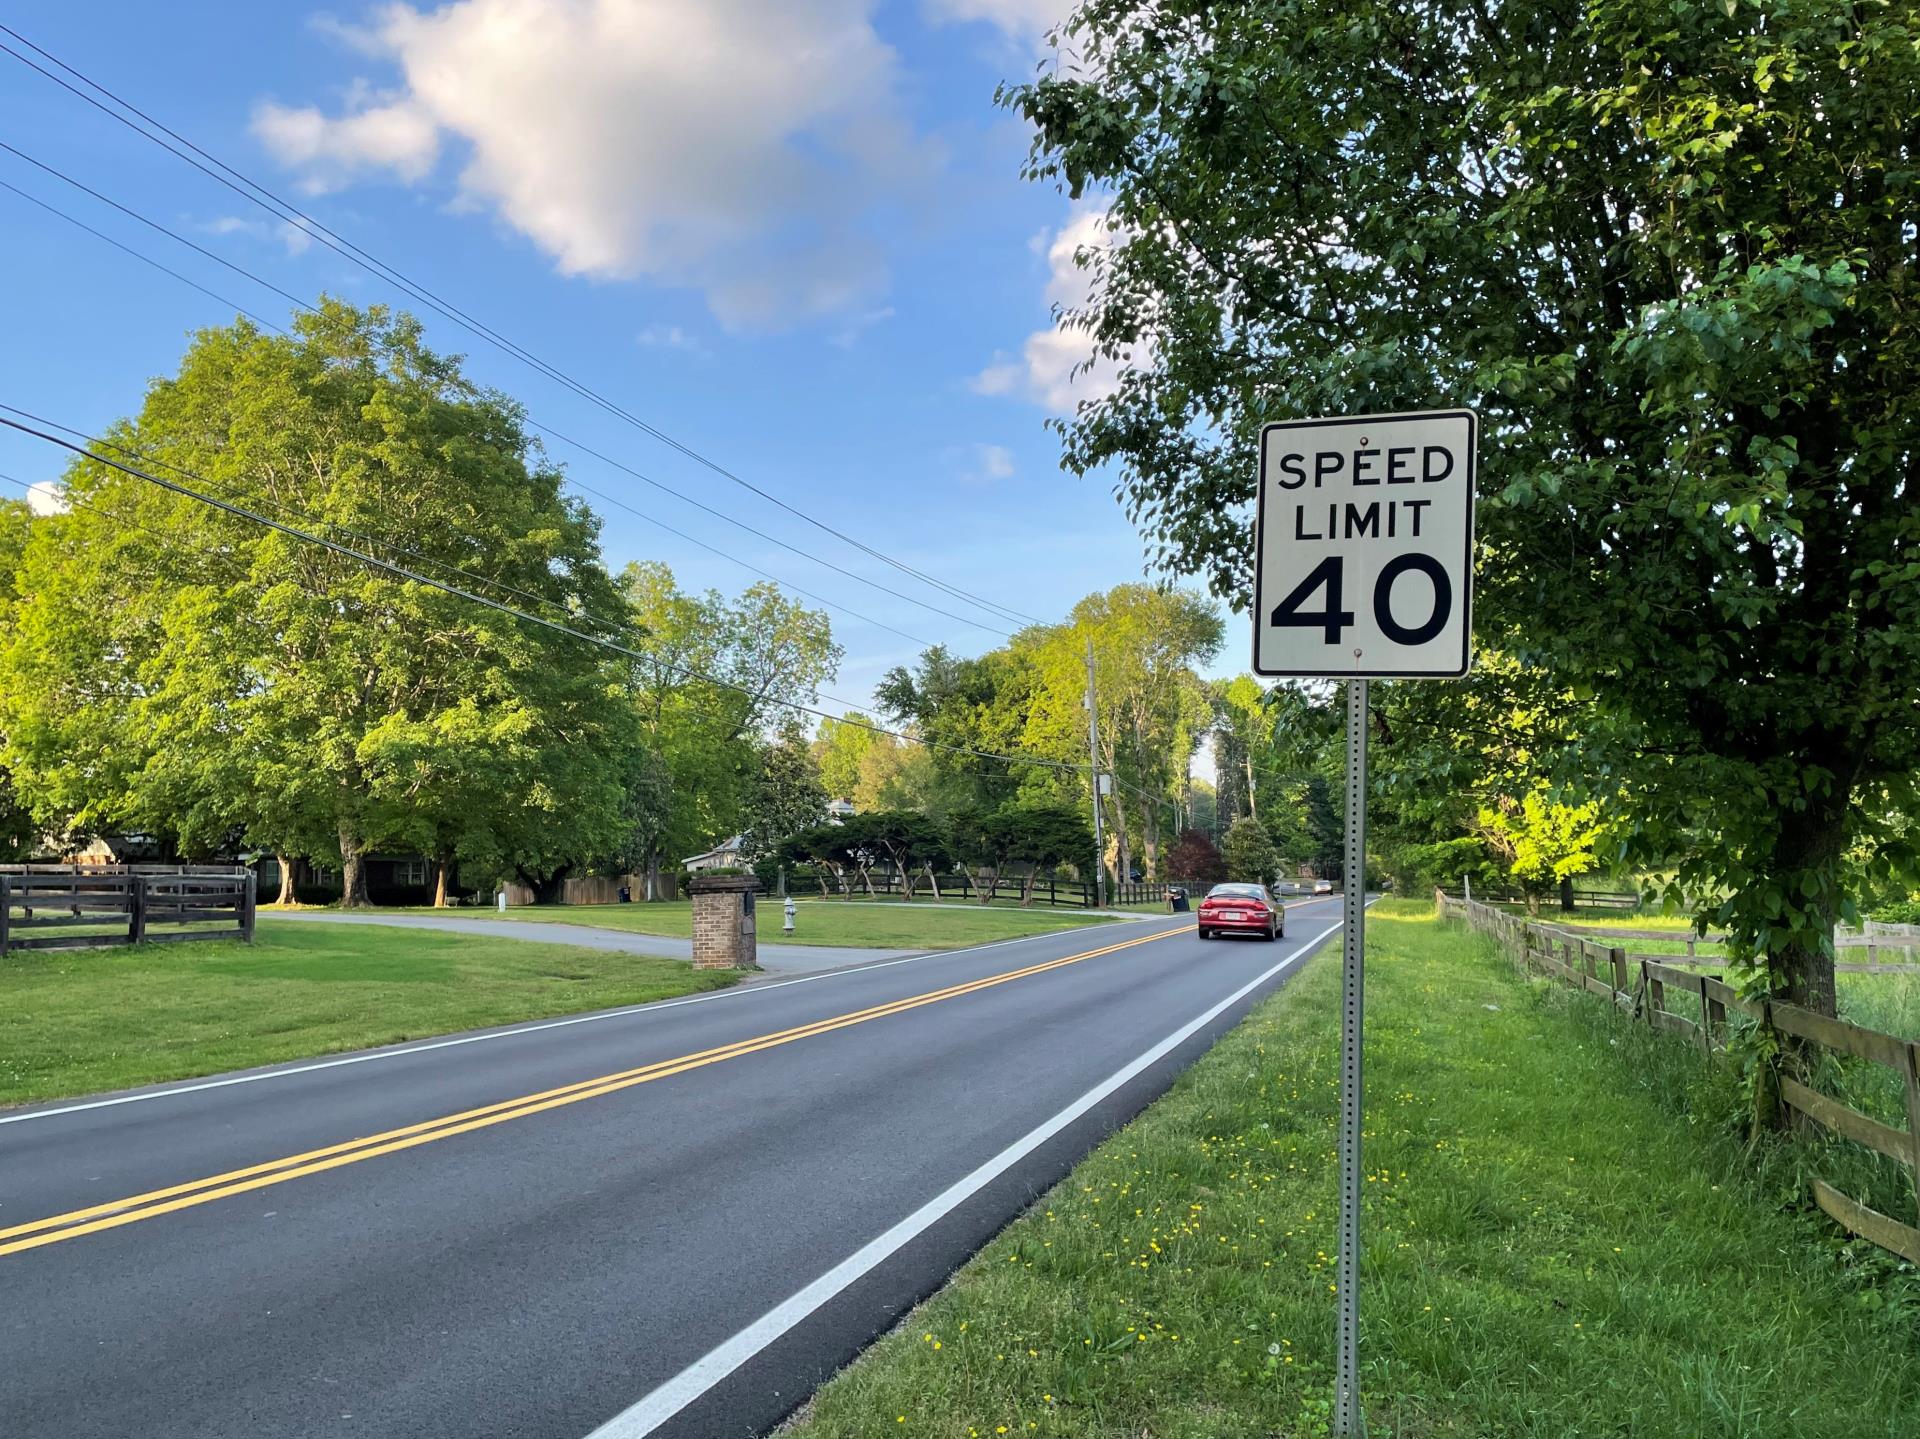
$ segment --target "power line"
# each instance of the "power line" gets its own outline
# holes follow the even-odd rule
[[[256,324],[283,335],[287,332],[280,326],[261,317],[183,274],[146,255],[6,181],[0,181],[0,187],[113,247],[139,260],[244,316]]]
[[[794,701],[778,700],[739,684],[540,616],[431,577],[172,480],[151,473],[17,420],[0,415],[0,425],[39,439],[180,496],[415,583],[646,664],[657,666],[689,680],[744,694],[757,702],[769,702],[778,708],[850,725],[924,748],[973,757],[1074,773],[1087,772],[1087,766],[1024,756],[1003,754],[933,741],[846,715],[837,715]],[[205,477],[177,467],[168,467],[206,484]]]
[[[525,419],[530,430],[570,446],[654,488],[762,540],[894,598],[974,628],[1010,637],[1012,633],[903,593],[774,536],[719,509],[694,498],[540,422],[530,414]],[[284,290],[258,274],[202,246],[157,221],[105,195],[64,172],[0,140],[0,150],[6,150],[56,178],[163,235],[288,300],[298,309],[312,314],[313,304]],[[821,599],[823,603],[852,617],[887,630],[926,648],[932,647],[926,641],[846,607]],[[709,550],[800,593],[809,593],[721,549],[696,541]],[[110,242],[168,274],[181,278],[173,271],[126,246]],[[41,207],[94,233],[98,233],[45,202],[34,200]],[[644,519],[670,530],[666,525],[623,503],[614,501]],[[603,492],[570,479],[576,487],[609,499]],[[286,334],[282,326],[268,324],[277,333]],[[196,285],[204,293],[214,293]]]
[[[327,526],[364,544],[378,546],[410,556],[418,562],[568,615],[575,613],[566,603],[517,588],[512,585],[427,554],[418,549],[395,540],[309,515],[290,505],[266,495],[246,494],[247,501],[289,516],[308,526]],[[128,448],[102,437],[94,436],[13,405],[0,403],[0,409],[151,465],[210,483],[205,477],[187,471],[158,456]],[[463,533],[462,538],[477,539]]]
[[[679,674],[683,678],[727,688],[757,701],[765,698],[749,688],[541,618],[435,580],[316,535],[251,512],[244,507],[143,472],[65,440],[0,416],[0,423],[180,495],[416,582]],[[793,702],[773,701],[780,707],[854,726],[873,733],[942,752],[1073,773],[1095,774],[1094,765],[1079,765],[958,746],[891,729],[848,714],[839,716]],[[138,520],[68,496],[65,503],[152,536],[171,549],[180,548],[179,537],[163,533]],[[129,455],[137,453],[0,401],[0,409]],[[251,573],[228,553],[201,545],[187,547],[220,562],[240,583],[252,582]],[[1166,803],[1111,772],[1113,781],[1146,805]],[[195,472],[149,457],[137,456],[204,484],[211,482]],[[33,485],[1,472],[0,478],[31,494]],[[855,704],[831,695],[824,697],[854,712]],[[619,627],[588,613],[584,617],[614,630]],[[553,601],[541,601],[552,608],[565,609]]]
[[[790,504],[594,390],[333,231],[308,214],[11,28],[0,24],[0,30],[112,103],[107,105],[17,51],[0,43],[0,50],[280,220],[294,224],[344,258],[418,299],[452,322],[492,344],[588,401],[720,476],[854,548],[919,581],[985,611],[1011,620],[1043,623],[1037,618],[923,572]]]
[[[771,580],[786,590],[790,590],[834,611],[873,626],[890,634],[894,634],[925,649],[933,647],[931,640],[922,640],[918,634],[911,634],[884,621],[879,621],[870,615],[862,615],[858,609],[851,609],[823,596],[819,596],[810,590],[804,590],[789,580],[785,580],[776,574],[765,571],[756,565],[751,565],[736,555],[730,555],[726,549],[719,549],[702,540],[698,540],[683,530],[679,530],[670,524],[625,501],[602,490],[596,490],[591,485],[569,474],[566,478],[566,484],[606,501],[623,509],[640,519],[683,540],[692,546],[696,546],[731,563],[752,574],[756,574],[765,580]],[[211,290],[196,280],[187,277],[175,269],[171,269],[153,257],[132,248],[131,244],[123,244],[104,231],[97,231],[92,226],[57,206],[53,206],[15,185],[0,181],[0,190],[10,190],[22,200],[39,207],[51,215],[91,234],[98,240],[102,240],[117,250],[137,259],[144,265],[151,265],[162,275],[168,275],[182,284],[187,284],[211,300],[214,300],[247,317],[262,329],[271,330],[277,334],[286,334],[286,329],[280,325],[275,325],[271,319],[262,319],[247,307],[230,300],[215,290]],[[604,457],[598,453],[559,434],[547,430],[546,434],[557,440],[561,440],[561,444],[569,444],[578,450],[595,455],[595,459],[602,459],[604,463],[618,467],[618,463]],[[65,425],[54,425],[54,421],[50,421],[23,409],[15,409],[15,415],[24,415],[29,419],[35,419],[44,425],[51,425],[58,430],[65,430]],[[136,452],[136,457],[164,467],[168,462],[151,455],[140,455]],[[260,278],[248,272],[248,279],[256,280]],[[79,430],[66,430],[71,434],[79,434]],[[497,588],[511,588],[511,586],[497,586]],[[668,490],[668,494],[677,494],[672,490]],[[134,453],[134,451],[124,451],[120,453]],[[99,444],[108,444],[105,439]],[[410,552],[419,555],[419,550]],[[645,476],[640,476],[636,474],[636,478],[645,478]],[[525,599],[524,592],[518,592]],[[371,538],[371,536],[361,536],[361,538]],[[653,485],[653,480],[646,481]],[[404,552],[406,546],[401,546]],[[543,601],[544,604],[552,601]],[[721,519],[726,519],[723,514]]]

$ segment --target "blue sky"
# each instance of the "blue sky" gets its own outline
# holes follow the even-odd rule
[[[1073,342],[1050,333],[1049,300],[1073,297],[1073,245],[1097,233],[1097,215],[1017,176],[1028,138],[1019,122],[991,104],[996,82],[1030,73],[1066,0],[462,0],[442,7],[15,2],[6,23],[363,247],[748,480],[914,566],[1024,612],[1052,619],[1086,592],[1140,577],[1142,546],[1103,483],[1062,474],[1044,418],[1069,402]],[[135,408],[147,378],[173,370],[189,329],[231,318],[231,310],[0,190],[0,266],[6,275],[0,399],[89,430]],[[431,315],[431,342],[469,356],[471,373],[522,398],[536,419],[796,545],[804,556],[777,549],[557,443],[551,450],[578,479],[775,575],[922,639],[977,653],[1002,636],[877,592],[819,564],[821,558],[964,615],[977,613],[785,515]],[[395,293],[1,54],[0,138],[297,294],[394,301]],[[283,321],[286,302],[0,151],[0,177],[260,314]],[[755,577],[597,499],[608,560],[667,559],[686,585],[735,591]],[[882,671],[918,652],[912,642],[836,611],[833,625],[848,654],[835,693],[860,702]],[[60,458],[31,440],[0,436],[0,473],[34,482],[58,473]]]

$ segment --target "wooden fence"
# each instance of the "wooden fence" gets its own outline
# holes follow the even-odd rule
[[[230,938],[253,941],[256,911],[255,878],[251,872],[90,873],[27,871],[0,872],[0,957],[11,951]]]
[[[1611,891],[1575,889],[1572,894],[1575,908],[1623,911],[1633,911],[1639,907],[1643,897],[1636,891]],[[1476,886],[1471,896],[1474,901],[1492,904],[1523,904],[1531,901],[1545,907],[1558,907],[1559,901],[1557,893],[1529,895],[1516,891],[1482,891]]]
[[[1032,904],[1074,908],[1096,908],[1097,898],[1091,881],[1042,874],[1033,878]],[[1167,902],[1169,882],[1130,882],[1109,885],[1107,901],[1110,905]],[[943,900],[978,903],[985,886],[966,873],[942,873],[937,875],[938,892]],[[907,887],[899,873],[877,866],[868,873],[873,895],[903,895]],[[1025,893],[1026,877],[1018,874],[1001,874],[992,887],[990,901],[1020,901]],[[841,888],[842,880],[830,872],[824,876],[830,897],[867,895],[866,881],[851,871],[844,876],[845,890]],[[788,893],[804,897],[809,890],[818,893],[821,875],[809,866],[788,872]],[[924,870],[912,874],[914,899],[933,899],[934,891]],[[1190,894],[1199,887],[1188,886]]]
[[[1781,1002],[1746,998],[1725,982],[1697,970],[1704,961],[1676,956],[1636,955],[1575,932],[1524,919],[1484,904],[1435,892],[1443,912],[1494,938],[1526,971],[1539,971],[1608,999],[1622,1012],[1657,1029],[1689,1038],[1708,1058],[1727,1045],[1730,1012],[1812,1045],[1894,1070],[1905,1091],[1906,1128],[1890,1126],[1784,1073],[1778,1076],[1780,1099],[1800,1120],[1882,1154],[1908,1168],[1914,1182],[1916,1217],[1920,1219],[1920,1044]],[[1874,1210],[1817,1177],[1811,1186],[1815,1203],[1846,1230],[1920,1266],[1920,1228]],[[1912,966],[1856,966],[1847,968],[1907,969]],[[1662,938],[1679,938],[1667,932],[1639,931]]]

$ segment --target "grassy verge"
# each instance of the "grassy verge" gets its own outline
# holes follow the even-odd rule
[[[10,954],[0,964],[0,1104],[18,1103],[200,1075],[552,1015],[641,1002],[726,985],[732,975],[694,972],[685,962],[521,941],[373,927],[281,924],[263,918],[251,948],[231,941]]]
[[[1728,1101],[1692,1050],[1620,1024],[1597,1000],[1523,981],[1466,932],[1390,900],[1370,918],[1364,1385],[1373,1434],[1409,1436],[1802,1436],[1862,1439],[1911,1435],[1920,1404],[1920,1282],[1794,1205],[1778,1156],[1753,1166],[1721,1119]],[[797,1436],[1053,1436],[1233,1439],[1326,1433],[1332,1373],[1338,965],[1323,959],[1204,1058],[1163,1101],[1102,1148],[871,1353],[826,1387],[795,1427]]]
[[[796,931],[785,935],[781,901],[762,897],[756,909],[760,942],[889,949],[947,949],[1115,921],[1077,911],[970,905],[959,901],[886,904],[797,899]],[[691,935],[690,901],[674,901],[648,904],[513,907],[503,913],[482,908],[371,911],[576,925],[683,938]]]

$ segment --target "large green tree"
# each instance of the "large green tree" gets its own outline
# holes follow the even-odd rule
[[[712,590],[701,596],[681,591],[668,565],[652,562],[629,564],[618,579],[635,630],[630,644],[642,656],[630,665],[633,699],[648,746],[666,776],[654,803],[633,810],[638,829],[623,843],[623,850],[643,857],[647,898],[664,898],[660,861],[693,854],[753,824],[761,755],[769,737],[797,720],[796,706],[810,706],[837,669],[841,654],[825,615],[789,600],[772,584],[756,584],[731,600]]]
[[[24,557],[32,520],[30,506],[23,500],[0,499],[0,637],[8,634],[19,595],[15,582]],[[35,815],[14,790],[10,773],[0,765],[0,860],[19,860],[31,856],[37,841]]]
[[[1355,1],[1083,0],[1067,27],[1080,60],[1007,92],[1037,131],[1031,173],[1103,197],[1112,243],[1092,257],[1092,300],[1069,318],[1122,373],[1115,388],[1062,423],[1071,467],[1113,466],[1121,495],[1175,570],[1207,575],[1221,596],[1245,601],[1257,431],[1265,420],[1467,403],[1482,411],[1481,637],[1568,685],[1589,710],[1560,759],[1588,781],[1619,786],[1634,815],[1629,853],[1681,857],[1680,878],[1776,994],[1832,1011],[1832,924],[1843,909],[1844,854],[1890,810],[1911,810],[1920,755],[1920,517],[1911,495],[1920,456],[1914,230],[1920,60],[1911,8],[1824,0],[1454,0],[1398,9]],[[1909,867],[1912,847],[1889,833],[1873,855],[1881,870]]]
[[[364,858],[374,848],[441,837],[545,884],[607,843],[635,730],[619,674],[603,650],[169,492],[85,458],[63,477],[73,510],[35,522],[21,566],[22,600],[0,655],[0,718],[7,765],[45,828],[140,829],[175,838],[188,854],[238,843],[341,862],[346,905],[366,901]],[[141,464],[392,561],[601,635],[620,633],[620,607],[598,557],[596,521],[560,491],[561,475],[540,457],[513,403],[466,380],[457,361],[428,351],[412,318],[328,301],[279,337],[242,322],[196,334],[176,375],[152,384],[137,415],[113,428],[108,443]]]
[[[743,857],[751,863],[775,855],[788,838],[821,824],[828,798],[810,747],[796,719],[790,718],[771,741],[760,746],[757,765],[748,785],[741,832]]]
[[[1131,874],[1136,842],[1148,878],[1157,878],[1163,821],[1176,808],[1190,758],[1213,719],[1207,689],[1195,671],[1218,651],[1224,633],[1213,603],[1189,590],[1135,583],[1088,596],[1075,605],[1066,624],[1026,631],[1018,642],[1030,651],[1035,677],[1024,735],[1031,752],[1084,763],[1087,740],[1085,698],[1089,650],[1093,659],[1098,710],[1097,750],[1100,767],[1116,779],[1100,802],[1121,875]]]
[[[1000,807],[1034,785],[1035,769],[992,756],[1015,754],[1027,741],[1026,728],[1038,678],[1029,647],[1017,643],[974,658],[956,657],[939,645],[926,651],[912,670],[899,665],[890,670],[874,691],[884,713],[897,722],[908,723],[934,747],[928,752],[947,804]]]

